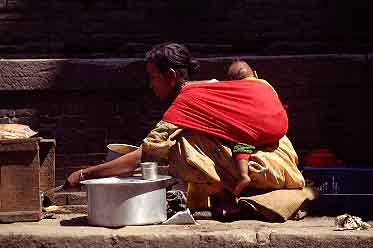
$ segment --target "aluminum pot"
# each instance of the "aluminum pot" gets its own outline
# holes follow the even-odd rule
[[[86,185],[88,200],[88,223],[95,226],[116,227],[131,225],[138,225],[157,224],[167,220],[166,195],[166,188],[171,180],[171,176],[159,176],[157,180],[145,180],[140,177],[133,176],[125,178],[115,177],[87,180],[80,182]]]

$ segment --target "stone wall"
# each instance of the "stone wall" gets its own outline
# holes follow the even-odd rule
[[[333,0],[309,0],[305,1],[289,0],[280,1],[268,0],[203,0],[176,1],[162,0],[153,1],[147,0],[53,0],[36,1],[27,0],[0,0],[0,57],[13,58],[108,57],[142,57],[145,51],[154,44],[171,40],[188,44],[199,57],[214,56],[225,56],[233,54],[264,55],[332,53],[364,53],[373,51],[373,37],[370,25],[370,9],[366,0],[355,3]]]
[[[139,145],[147,133],[161,117],[165,107],[158,102],[147,85],[143,61],[139,59],[110,58],[106,59],[58,59],[0,60],[0,123],[20,123],[27,124],[45,138],[55,138],[57,142],[56,178],[57,182],[61,181],[73,170],[103,161],[106,154],[106,145],[110,143],[126,143]],[[267,79],[277,90],[283,102],[288,105],[289,125],[289,135],[302,161],[304,153],[314,148],[323,147],[329,148],[348,164],[356,166],[372,165],[373,160],[369,152],[372,135],[369,131],[371,124],[369,116],[370,110],[369,100],[372,96],[371,83],[372,60],[370,55],[363,54],[347,55],[261,56],[246,56],[240,57],[253,65],[260,77]],[[226,70],[233,57],[217,57],[215,58],[200,58],[202,71],[193,79],[215,78],[220,80],[224,79]]]
[[[27,123],[43,137],[57,139],[57,180],[62,181],[72,170],[103,161],[105,157],[107,144],[118,142],[138,144],[162,114],[165,107],[161,105],[148,89],[142,59],[146,50],[157,43],[171,40],[186,44],[202,62],[202,71],[195,79],[215,78],[222,79],[232,58],[239,56],[251,63],[261,76],[271,82],[287,105],[290,121],[289,135],[301,157],[306,152],[315,147],[328,147],[349,164],[372,165],[372,158],[368,155],[372,136],[369,131],[369,100],[371,96],[373,39],[370,23],[370,8],[363,2],[353,4],[335,0],[282,1],[264,0],[175,1],[163,0],[47,0],[43,1],[21,0],[0,0],[0,123]]]

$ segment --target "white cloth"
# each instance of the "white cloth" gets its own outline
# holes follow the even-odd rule
[[[188,208],[184,211],[180,211],[178,212],[167,220],[162,223],[163,224],[174,224],[172,225],[182,224],[199,225],[195,220],[191,214],[189,208]]]
[[[336,217],[335,223],[336,229],[337,231],[350,230],[363,230],[368,229],[371,227],[368,223],[364,222],[363,222],[361,218],[356,216],[352,216],[348,214],[344,214]]]

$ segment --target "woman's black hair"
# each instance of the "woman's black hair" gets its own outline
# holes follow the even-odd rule
[[[146,62],[154,64],[159,70],[163,74],[167,72],[170,68],[174,69],[177,74],[177,78],[181,81],[185,80],[189,80],[189,76],[198,71],[200,66],[198,61],[194,59],[188,49],[183,45],[175,43],[168,42],[154,46],[151,50],[146,53],[145,60]]]

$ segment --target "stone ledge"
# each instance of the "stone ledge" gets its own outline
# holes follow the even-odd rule
[[[122,89],[143,89],[148,87],[143,58],[107,58],[103,59],[22,59],[15,60],[11,59],[0,60],[0,91],[37,90],[53,90],[60,91],[83,90]],[[349,84],[353,82],[360,82],[365,70],[369,55],[363,54],[315,54],[313,55],[250,56],[215,57],[209,58],[198,58],[201,62],[201,72],[193,79],[215,78],[219,80],[223,80],[229,65],[233,59],[240,58],[249,62],[258,72],[260,76],[274,83],[276,87],[282,87],[303,86],[310,83],[320,85],[328,84],[333,85]]]
[[[0,90],[6,90],[10,91],[19,90],[81,90],[127,88],[144,88],[146,85],[144,64],[141,59],[133,59],[129,58],[125,59],[115,58],[110,59],[37,59],[15,60],[0,60]],[[139,75],[139,71],[144,72]],[[131,84],[125,83],[130,81]]]
[[[87,203],[87,196],[86,192],[59,192],[54,194],[54,204],[58,206],[71,205],[86,205]]]

